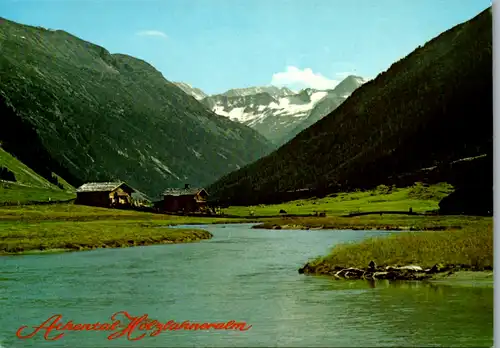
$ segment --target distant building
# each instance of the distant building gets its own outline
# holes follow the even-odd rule
[[[131,206],[133,201],[132,194],[137,191],[123,182],[94,182],[90,183],[87,183],[76,189],[77,197],[75,203],[78,204],[102,207],[120,207]]]
[[[207,210],[207,200],[208,194],[206,190],[202,188],[190,188],[188,183],[183,189],[173,188],[166,189],[163,195],[163,210],[167,212],[202,212]]]

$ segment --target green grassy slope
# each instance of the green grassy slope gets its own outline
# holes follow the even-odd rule
[[[160,72],[144,61],[123,54],[111,54],[103,48],[59,30],[55,31],[15,23],[1,18],[0,43],[3,52],[0,58],[0,111],[3,117],[0,138],[5,149],[19,158],[28,166],[46,178],[56,172],[76,186],[85,181],[124,180],[145,193],[154,196],[170,186],[183,186],[185,182],[195,185],[203,185],[268,153],[271,149],[269,142],[259,134],[250,128],[212,113],[190,96],[164,78]]]
[[[255,216],[275,216],[279,214],[280,210],[284,210],[287,214],[298,215],[313,214],[317,212],[325,212],[327,216],[348,214],[352,212],[385,211],[408,211],[410,207],[415,213],[422,213],[438,209],[438,202],[453,191],[453,186],[443,183],[437,185],[425,186],[420,183],[417,183],[411,187],[405,188],[393,188],[382,185],[378,188],[373,190],[335,194],[322,198],[301,199],[279,204],[247,206],[231,206],[223,210],[225,214],[244,216],[249,216],[252,211]]]
[[[6,167],[15,174],[16,182],[20,184],[37,187],[49,189],[56,189],[60,188],[53,183],[48,181],[23,163],[0,147],[0,166]],[[70,185],[62,178],[54,174],[60,184],[67,190],[74,190],[74,188]]]
[[[209,187],[213,198],[239,205],[274,202],[279,200],[278,193],[306,188],[310,188],[322,192],[348,191],[357,188],[370,188],[382,183],[391,183],[389,177],[433,166],[437,163],[492,152],[492,17],[489,9],[474,18],[443,33],[396,63],[376,78],[357,89],[345,102],[329,115],[302,132],[290,142],[268,156],[225,176]]]
[[[70,200],[76,198],[76,194],[74,192],[57,189],[34,187],[2,182],[0,185],[0,205],[4,203],[23,204],[36,202],[63,201]]]
[[[75,197],[74,188],[58,175],[54,174],[52,179],[54,183],[50,182],[38,174],[0,147],[0,167],[4,167],[14,173],[16,181],[12,182],[4,181],[0,182],[0,203],[11,202],[17,202],[21,203],[29,201],[54,201],[71,199]],[[55,184],[59,183],[60,187]]]

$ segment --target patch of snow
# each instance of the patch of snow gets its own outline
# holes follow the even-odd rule
[[[312,94],[311,93],[310,99],[311,97],[311,103],[316,103],[325,97],[328,93],[329,92],[325,92],[321,91],[320,92],[316,92]]]
[[[235,108],[228,112],[225,111],[223,106],[219,105],[217,105],[211,110],[220,116],[224,116],[229,118],[232,120],[237,121],[241,123],[254,119],[256,116],[253,112],[247,113],[244,112],[245,107],[239,107]]]
[[[302,117],[306,113],[313,109],[316,104],[325,97],[329,93],[325,92],[316,92],[310,95],[310,102],[306,104],[291,104],[289,98],[279,98],[279,104],[274,103],[274,102],[269,105],[270,108],[276,109],[280,109],[280,111],[275,113],[277,115],[293,115],[298,117]]]
[[[245,113],[244,112],[244,108],[240,107],[239,108],[235,108],[233,109],[229,112],[229,116],[231,119],[235,119],[243,121]]]
[[[228,118],[233,121],[239,122],[253,128],[270,127],[268,131],[279,132],[290,126],[294,126],[306,118],[318,103],[328,96],[328,92],[311,89],[307,90],[309,101],[304,103],[295,100],[297,95],[294,92],[284,89],[280,92],[276,90],[271,90],[274,98],[269,104],[262,105],[254,102],[247,104],[239,98],[232,99],[231,101],[226,100],[217,102],[212,108],[212,111],[217,114]],[[232,95],[241,95],[254,94],[261,91],[271,92],[265,88],[258,87],[244,90],[231,90]],[[249,94],[250,90],[254,93]],[[246,113],[245,110],[251,110]]]
[[[225,111],[224,110],[224,106],[218,105],[217,105],[213,107],[212,111],[219,115],[228,117],[229,115],[230,114]]]

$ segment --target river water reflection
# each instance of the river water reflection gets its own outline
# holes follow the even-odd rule
[[[198,243],[100,250],[61,254],[0,257],[0,346],[5,347],[177,347],[211,346],[218,347],[323,346],[333,347],[412,346],[446,346],[491,347],[493,338],[493,289],[482,287],[456,287],[418,283],[398,283],[377,282],[375,286],[363,281],[336,281],[328,278],[300,275],[296,270],[310,258],[326,254],[334,244],[389,233],[384,231],[255,230],[249,225],[211,225],[202,227],[213,233],[214,239]],[[117,311],[127,311],[134,315],[145,315],[163,322],[188,320],[198,322],[245,321],[253,327],[247,331],[166,331],[155,337],[147,337],[135,342],[123,338],[108,341],[106,332],[68,332],[58,341],[46,342],[40,333],[27,340],[19,340],[14,334],[21,325],[36,326],[54,314],[63,314],[63,321],[71,320],[80,323],[110,322],[110,316]]]

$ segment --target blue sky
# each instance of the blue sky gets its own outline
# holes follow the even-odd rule
[[[168,80],[186,82],[211,94],[220,93],[228,89],[272,84],[288,86],[295,89],[306,87],[320,88],[332,87],[349,73],[371,78],[385,70],[394,62],[447,29],[470,18],[491,5],[491,1],[479,0],[139,0],[0,0],[0,16],[20,23],[64,30],[81,38],[104,47],[112,53],[125,53],[145,60],[157,68]]]

